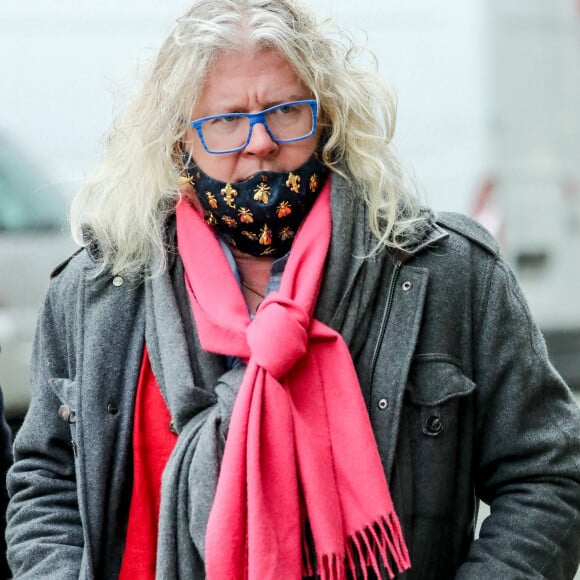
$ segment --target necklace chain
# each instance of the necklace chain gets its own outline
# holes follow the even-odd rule
[[[257,290],[249,284],[242,279],[240,279],[240,284],[249,290],[256,295],[263,299],[265,298],[265,294],[262,293]]]

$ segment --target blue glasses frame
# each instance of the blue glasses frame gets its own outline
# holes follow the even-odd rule
[[[208,116],[191,121],[191,126],[195,129],[204,148],[209,154],[226,154],[240,151],[247,147],[251,139],[253,129],[256,124],[262,124],[265,128],[272,140],[279,143],[287,143],[300,141],[309,138],[315,133],[317,126],[318,104],[316,100],[299,100],[282,103],[266,109],[257,113],[230,113]],[[205,141],[202,130],[202,124],[207,121],[222,118],[230,118],[232,117],[241,117],[249,119],[250,123],[247,138],[244,144],[235,148],[222,151],[215,151],[209,148]],[[312,125],[312,129],[308,134],[301,137],[289,139],[280,139],[274,136],[268,126],[266,119],[267,114],[278,109],[291,105],[299,105],[302,104],[308,104],[311,108],[313,121]]]

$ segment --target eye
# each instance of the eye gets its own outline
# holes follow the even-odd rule
[[[242,116],[234,114],[223,114],[207,121],[203,124],[202,130],[206,132],[210,131],[216,134],[228,134],[240,131],[245,131],[248,123],[247,119]]]
[[[232,124],[240,121],[241,117],[237,115],[231,114],[225,114],[216,117],[208,121],[211,125]]]
[[[280,106],[279,106],[277,110],[279,112],[283,114],[286,114],[291,113],[296,111],[296,105],[294,104],[284,104]]]
[[[240,117],[235,115],[223,115],[221,118],[222,121],[226,123],[230,123],[241,120],[240,119]]]

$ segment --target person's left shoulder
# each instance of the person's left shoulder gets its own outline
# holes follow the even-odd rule
[[[464,214],[452,212],[442,212],[437,214],[435,219],[435,223],[446,231],[460,236],[478,245],[496,258],[500,256],[500,250],[498,242],[490,232],[483,226],[474,220]]]

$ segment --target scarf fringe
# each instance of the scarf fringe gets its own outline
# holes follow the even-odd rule
[[[302,577],[314,577],[320,580],[344,580],[357,577],[357,570],[361,572],[363,580],[369,580],[369,569],[373,570],[376,578],[381,578],[380,564],[382,564],[390,579],[395,578],[394,567],[399,573],[410,568],[410,558],[402,534],[399,522],[394,512],[371,525],[347,538],[344,555],[326,554],[316,557],[316,567],[313,566],[313,554],[304,533],[303,537],[303,558]]]
[[[309,535],[307,532],[308,526],[306,518],[303,515],[302,520],[302,532],[301,536],[302,540],[302,556],[303,560],[302,565],[302,577],[310,577],[314,575],[314,568],[312,564],[312,553],[311,546],[309,542]]]

